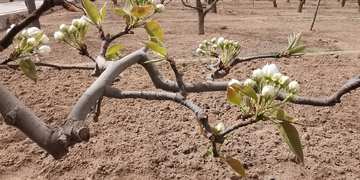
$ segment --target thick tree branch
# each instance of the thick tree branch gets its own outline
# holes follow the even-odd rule
[[[0,97],[1,101],[0,106],[0,112],[4,118],[5,122],[10,125],[17,127],[19,129],[26,135],[44,149],[56,159],[60,158],[65,155],[68,151],[66,147],[62,146],[58,143],[58,138],[59,132],[51,130],[44,122],[35,115],[18,99],[9,91],[5,87],[0,84]]]
[[[66,4],[64,0],[44,0],[42,5],[29,16],[21,22],[17,24],[11,29],[9,33],[8,33],[1,39],[0,40],[0,52],[9,47],[12,43],[13,38],[22,30],[36,20],[38,20],[40,16],[48,10],[55,6]]]

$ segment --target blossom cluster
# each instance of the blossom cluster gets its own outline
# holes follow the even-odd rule
[[[256,84],[259,89],[259,90],[263,97],[267,100],[272,100],[277,97],[277,95],[282,88],[285,88],[287,92],[287,100],[292,100],[295,96],[296,95],[299,88],[300,87],[298,82],[296,81],[291,81],[290,83],[290,78],[287,76],[281,74],[275,64],[267,64],[261,69],[257,69],[253,71],[252,75],[252,79],[248,79],[245,81],[245,85],[252,87]]]
[[[85,47],[83,41],[86,34],[91,21],[85,16],[83,16],[79,19],[73,19],[72,24],[69,26],[62,24],[60,26],[60,31],[56,31],[54,34],[54,38],[59,42],[63,41],[68,44],[72,47],[76,49],[81,50]]]
[[[29,28],[24,30],[16,35],[13,40],[14,51],[11,55],[11,58],[15,60],[23,56],[27,52],[32,54],[33,55],[47,56],[51,52],[51,48],[49,46],[45,45],[49,42],[49,38],[45,35],[43,31],[36,27],[31,27]],[[7,31],[7,34],[15,25],[13,24]]]
[[[219,55],[215,52],[220,46],[221,52],[221,61],[223,65],[227,65],[228,63],[238,56],[240,52],[241,46],[238,42],[231,40],[224,39],[223,37],[220,37],[217,41],[215,37],[209,42],[205,40],[203,43],[199,44],[199,48],[195,51],[199,54],[203,56],[215,56]]]

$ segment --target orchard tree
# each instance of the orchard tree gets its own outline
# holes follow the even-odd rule
[[[219,158],[227,163],[239,174],[246,177],[244,169],[239,161],[228,155],[221,153],[221,145],[232,131],[254,123],[271,122],[279,129],[281,136],[301,162],[305,162],[298,132],[293,124],[297,124],[296,119],[279,107],[287,103],[319,106],[332,106],[340,102],[341,97],[352,90],[360,87],[360,75],[351,80],[329,97],[319,99],[296,96],[300,88],[299,83],[280,73],[275,64],[267,64],[263,67],[253,71],[252,78],[241,82],[234,79],[229,82],[217,82],[216,80],[226,77],[234,66],[243,62],[263,58],[287,58],[300,55],[306,46],[299,45],[301,33],[290,35],[288,39],[289,44],[283,52],[272,55],[255,56],[248,58],[239,58],[241,46],[238,42],[222,38],[207,40],[201,43],[196,51],[200,55],[217,58],[217,63],[206,67],[211,71],[204,77],[204,82],[192,83],[184,83],[182,73],[177,69],[176,62],[170,55],[164,44],[165,40],[161,25],[155,20],[147,20],[154,15],[159,15],[166,8],[161,4],[155,4],[150,0],[127,0],[125,7],[121,9],[116,9],[114,13],[121,16],[124,21],[124,30],[111,35],[102,28],[102,24],[106,19],[106,4],[98,10],[89,0],[82,0],[86,15],[74,20],[70,23],[60,25],[60,30],[54,33],[54,37],[57,41],[78,51],[81,55],[86,56],[96,64],[92,75],[98,77],[91,86],[84,92],[59,128],[52,128],[34,114],[16,97],[0,83],[0,112],[6,123],[19,129],[56,159],[61,158],[68,153],[68,148],[77,143],[90,140],[89,130],[84,120],[90,115],[96,122],[100,116],[101,104],[103,96],[120,99],[133,98],[138,98],[150,100],[164,100],[173,101],[188,108],[195,113],[201,132],[213,147],[204,153]],[[8,59],[2,62],[0,66],[19,67],[27,77],[37,82],[36,66],[48,66],[58,68],[78,68],[70,66],[58,66],[40,62],[43,58],[51,52],[51,47],[47,46],[49,39],[45,33],[36,27],[25,29],[27,25],[36,20],[47,10],[56,5],[70,6],[63,0],[44,0],[44,4],[25,20],[11,27],[0,41],[0,52],[12,45],[13,50]],[[208,116],[203,109],[187,99],[189,93],[213,92],[214,91],[226,91],[226,96],[229,102],[237,105],[242,113],[234,115],[235,121],[231,124],[225,125],[221,123],[211,126],[208,121]],[[112,86],[124,70],[135,64],[139,64],[147,71],[155,87],[164,91],[160,92],[146,91],[124,91]],[[115,40],[127,34],[133,34],[143,29],[149,34],[149,39],[140,41],[146,46],[126,56],[119,52],[125,46],[121,44],[112,44]],[[84,40],[88,28],[97,28],[101,43],[100,53],[94,58],[88,50]],[[162,76],[154,63],[165,60],[173,70],[176,81],[169,80]],[[157,55],[159,59],[150,59],[146,53],[151,49]]]
[[[212,10],[214,8],[216,8],[216,3],[220,0],[211,0],[207,1],[210,3],[203,2],[202,0],[196,0],[196,3],[194,7],[192,4],[185,2],[183,1],[185,0],[181,0],[184,6],[191,8],[196,10],[198,14],[198,33],[199,35],[203,35],[205,33],[204,29],[206,28],[204,26],[205,22],[205,18],[206,14]]]

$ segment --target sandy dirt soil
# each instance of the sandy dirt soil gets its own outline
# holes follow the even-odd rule
[[[202,180],[209,179],[230,180],[243,179],[226,164],[212,157],[204,157],[204,153],[211,143],[200,134],[194,113],[178,104],[168,101],[150,101],[135,99],[120,100],[104,98],[100,122],[93,122],[90,118],[86,121],[92,132],[89,142],[76,144],[64,158],[55,160],[20,131],[0,121],[0,179],[64,179],[68,180],[83,179],[134,179],[138,180],[167,179]],[[287,35],[299,31],[303,32],[302,44],[308,45],[307,54],[301,57],[277,59],[261,59],[240,64],[232,70],[229,76],[219,81],[227,81],[233,78],[244,80],[250,77],[253,70],[262,67],[267,63],[276,63],[280,71],[300,83],[301,87],[298,95],[319,98],[326,97],[337,91],[342,85],[359,74],[360,22],[360,15],[357,11],[357,3],[349,1],[343,9],[336,0],[322,2],[314,31],[308,31],[315,9],[316,1],[307,1],[302,14],[296,13],[297,1],[286,3],[282,1],[278,3],[278,8],[273,8],[272,3],[267,1],[256,1],[253,7],[251,1],[226,1],[218,4],[219,14],[207,14],[205,35],[197,35],[197,16],[195,11],[184,7],[177,1],[170,3],[163,14],[157,17],[165,32],[165,44],[170,54],[178,62],[179,68],[184,74],[184,82],[202,82],[204,74],[210,72],[205,68],[216,60],[199,57],[195,51],[199,44],[205,39],[209,40],[214,37],[222,37],[239,41],[243,46],[241,57],[260,55],[282,51],[287,45]],[[249,179],[275,179],[279,180],[298,179],[360,179],[360,95],[358,90],[344,96],[341,103],[331,107],[319,107],[291,104],[284,108],[302,123],[316,126],[295,125],[299,131],[305,156],[305,165],[297,162],[275,126],[267,122],[261,122],[239,129],[231,134],[224,144],[222,152],[240,160],[246,169]],[[77,100],[96,78],[90,76],[91,70],[58,70],[42,67],[37,69],[39,81],[36,85],[18,70],[0,70],[0,83],[4,85],[21,100],[38,116],[51,126],[58,126],[71,110]],[[208,111],[211,126],[221,122],[227,125],[231,124],[240,112],[239,108],[227,102],[225,92],[191,93],[189,99]],[[113,86],[125,90],[156,90],[146,72],[141,66],[135,65],[124,71],[125,77]],[[50,42],[53,52],[45,61],[60,64],[81,64],[92,65],[89,59],[82,57],[74,50],[61,43],[56,43],[52,37]],[[62,23],[70,24],[72,19],[80,17],[81,12],[73,13],[60,10],[41,17],[42,27],[50,37]],[[137,29],[134,35],[127,35],[116,42],[126,45],[123,51],[129,53],[141,47],[140,40],[147,40],[145,30]],[[105,32],[113,34],[122,30],[124,26],[120,18],[112,13],[115,8],[110,1],[104,25]],[[91,27],[85,39],[92,56],[99,54],[100,41],[95,28]],[[170,66],[163,61],[156,65],[166,78],[174,80]],[[0,54],[0,59],[4,60],[10,53],[11,47]],[[96,1],[97,7],[101,7],[104,1]]]

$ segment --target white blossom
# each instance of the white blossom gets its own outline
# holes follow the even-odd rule
[[[255,81],[251,79],[246,79],[244,83],[245,85],[250,87],[253,88],[255,84]]]
[[[265,76],[270,76],[272,74],[280,73],[278,69],[275,64],[270,64],[269,66],[268,62],[262,69],[263,72]]]
[[[86,17],[87,16],[82,16],[80,19],[80,25],[81,27],[85,27],[89,26],[89,23]]]
[[[164,11],[165,7],[163,4],[157,4],[155,8],[155,12],[160,13]]]
[[[42,56],[46,56],[49,55],[50,51],[51,53],[51,48],[49,46],[45,45],[44,45],[40,47],[39,46],[38,53],[38,54]]]
[[[220,123],[214,128],[218,131],[216,132],[221,132],[225,130],[225,125],[222,123]]]
[[[41,41],[44,45],[45,44],[49,42],[49,38],[45,35],[43,35],[41,39]]]
[[[212,38],[211,41],[212,44],[215,44],[216,42],[216,38]]]
[[[264,75],[263,71],[260,69],[256,69],[255,71],[254,69],[252,76],[253,80],[257,82],[258,83],[263,79]]]
[[[279,81],[280,84],[283,85],[287,86],[290,82],[290,78],[287,76],[282,76]]]
[[[61,24],[60,27],[61,32],[65,32],[63,33],[67,32],[68,28],[68,26],[64,24]]]
[[[28,35],[31,36],[39,32],[41,30],[39,28],[35,27],[30,27],[32,28],[28,28],[27,31]]]
[[[288,90],[292,93],[296,94],[300,86],[298,82],[296,81],[291,81],[288,86]]]
[[[33,46],[37,45],[35,44],[37,43],[35,38],[33,36],[31,39],[30,37],[27,41],[27,43]]]
[[[74,33],[78,32],[78,29],[73,25],[72,25],[69,27],[69,31],[72,33]]]
[[[28,37],[27,36],[29,35],[27,31],[28,30],[23,30],[22,32],[22,36]]]
[[[54,36],[55,40],[59,42],[59,41],[63,41],[65,38],[65,36],[62,32],[58,31],[54,33]]]
[[[262,94],[266,100],[270,100],[274,98],[276,94],[275,93],[275,88],[273,86],[269,85],[268,85],[264,87],[263,86],[262,93]]]
[[[73,19],[72,21],[72,25],[76,27],[79,27],[80,23],[80,19]]]
[[[225,39],[222,37],[220,37],[217,42],[217,43],[219,46],[223,46]]]

